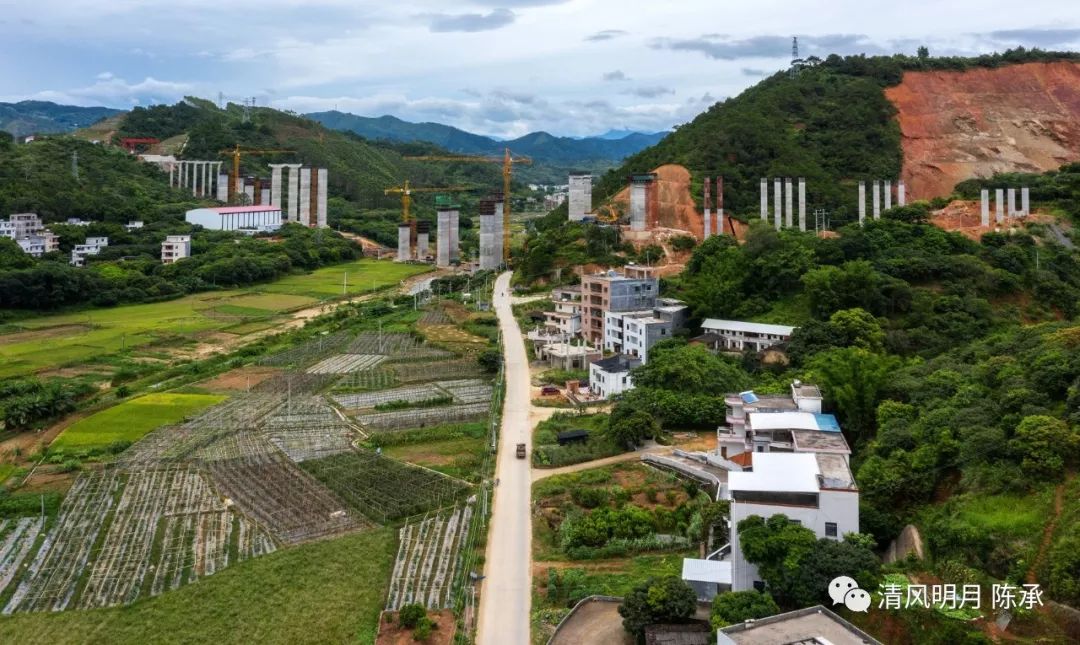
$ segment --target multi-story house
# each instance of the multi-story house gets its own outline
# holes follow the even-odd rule
[[[581,287],[560,287],[552,290],[552,300],[555,310],[544,312],[545,320],[545,326],[549,331],[573,337],[581,334]]]
[[[684,324],[686,316],[686,306],[676,301],[660,298],[660,306],[648,310],[623,312],[615,311],[605,314],[603,347],[605,351],[626,354],[640,358],[643,362],[647,362],[649,349],[657,342],[670,338]]]
[[[718,446],[714,454],[688,453],[690,468],[706,468],[717,481],[717,496],[730,501],[729,542],[706,558],[685,560],[683,578],[695,588],[703,601],[725,591],[739,591],[764,587],[756,568],[743,557],[737,534],[738,523],[752,514],[767,518],[777,514],[784,515],[810,529],[820,538],[841,539],[844,534],[859,531],[858,491],[849,466],[850,449],[834,416],[821,413],[821,394],[818,387],[794,381],[789,396],[757,396],[752,392],[727,395],[727,427],[717,428]]]
[[[657,305],[659,286],[658,279],[640,271],[631,266],[623,274],[613,270],[582,276],[581,285],[581,316],[582,334],[589,342],[601,347],[604,341],[604,329],[605,317],[608,312],[621,312],[651,310]]]
[[[170,264],[191,256],[191,235],[169,235],[161,245],[161,260],[163,264]]]
[[[72,266],[81,267],[85,266],[86,257],[90,255],[96,255],[104,248],[108,246],[108,237],[87,237],[84,244],[78,244],[72,249],[70,263]]]

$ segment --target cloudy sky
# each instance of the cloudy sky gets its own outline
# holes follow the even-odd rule
[[[918,0],[885,2],[880,0],[687,0],[641,3],[618,0],[463,0],[459,2],[335,0],[1,0],[0,5],[0,101],[41,98],[70,104],[127,107],[175,100],[187,94],[232,100],[255,96],[259,104],[305,112],[332,109],[370,116],[390,114],[409,120],[442,122],[484,134],[511,138],[537,129],[576,137],[613,129],[662,130],[686,121],[716,101],[732,95],[788,64],[792,35],[798,35],[801,55],[911,52],[924,43],[936,54],[978,54],[1020,45],[1050,49],[1080,49],[1080,19],[1075,0]]]

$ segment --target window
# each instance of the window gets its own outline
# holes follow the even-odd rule
[[[826,537],[834,537],[834,538],[838,536],[838,528],[837,523],[831,522],[825,522],[825,533]]]
[[[763,445],[759,445],[756,447],[756,451],[760,453],[761,453],[765,452],[764,447]]]

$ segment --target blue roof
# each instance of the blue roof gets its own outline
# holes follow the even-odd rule
[[[815,414],[814,416],[820,431],[828,432],[840,432],[841,429],[835,416],[831,414]]]
[[[751,404],[756,402],[760,399],[751,391],[741,392],[739,395],[746,404]]]

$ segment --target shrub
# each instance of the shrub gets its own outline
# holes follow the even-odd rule
[[[430,638],[434,623],[428,618],[424,617],[416,627],[413,633],[413,641],[423,642],[426,641]]]
[[[779,613],[779,608],[769,593],[763,593],[753,590],[737,592],[725,593],[716,596],[713,601],[711,610],[710,621],[714,630],[730,625],[740,623],[746,620],[763,618]]]
[[[426,609],[421,603],[414,603],[403,606],[400,610],[398,617],[400,625],[406,628],[414,628],[418,626],[422,619],[426,619],[427,613]]]
[[[694,613],[696,606],[696,594],[684,581],[674,575],[658,579],[650,578],[627,594],[618,611],[623,618],[624,629],[640,639],[647,625],[659,623],[679,623],[687,621]]]
[[[575,488],[571,490],[571,499],[578,505],[588,509],[593,509],[607,504],[610,500],[610,496],[607,490],[598,488]]]

